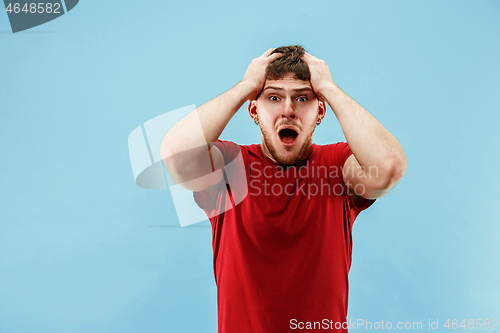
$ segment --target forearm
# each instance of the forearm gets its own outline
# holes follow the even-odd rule
[[[323,93],[326,100],[334,112],[340,124],[349,145],[354,155],[359,163],[366,171],[370,168],[377,170],[377,174],[384,182],[388,183],[392,180],[398,181],[405,172],[407,163],[405,154],[401,146],[395,137],[378,121],[371,114],[334,84],[331,84]]]
[[[247,84],[241,82],[234,87],[204,104],[189,114],[172,127],[166,135],[161,146],[161,155],[165,166],[176,182],[191,190],[199,190],[216,183],[220,176],[211,173],[215,170],[223,167],[223,159],[218,150],[212,146],[210,154],[208,148],[210,144],[216,141],[230,120],[248,97],[250,89]],[[199,179],[205,176],[211,177]]]
[[[229,90],[207,102],[190,113],[171,128],[165,137],[162,144],[162,150],[171,152],[167,155],[169,155],[197,147],[204,146],[217,140],[230,120],[247,99],[252,89],[241,82]]]

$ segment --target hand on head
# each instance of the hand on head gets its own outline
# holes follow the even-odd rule
[[[306,80],[310,80],[313,89],[320,101],[325,102],[324,91],[333,85],[335,85],[328,67],[325,61],[319,59],[308,53],[300,46],[296,46],[281,47],[277,49],[269,49],[259,57],[252,60],[243,78],[242,82],[249,85],[252,92],[248,97],[249,100],[256,99],[264,87],[266,80],[266,73],[269,65],[282,56],[293,53],[301,59],[308,67],[308,74],[306,69],[300,66],[294,65],[292,70],[295,72],[299,79]],[[282,64],[277,67],[273,66],[273,71],[269,72],[271,76],[278,76],[283,69]],[[283,52],[275,52],[275,50],[281,51]],[[293,67],[284,67],[290,69]],[[279,68],[277,73],[275,70]]]
[[[252,87],[252,92],[248,99],[252,100],[255,99],[262,90],[264,86],[266,79],[265,75],[266,73],[267,66],[274,61],[284,55],[282,53],[278,53],[270,54],[276,49],[269,49],[263,54],[259,57],[252,60],[245,73],[244,77],[242,81],[248,84]]]
[[[325,103],[325,98],[323,92],[331,86],[332,84],[335,85],[330,72],[328,66],[325,61],[317,58],[306,52],[300,58],[308,65],[310,73],[310,80],[313,90],[321,101]]]

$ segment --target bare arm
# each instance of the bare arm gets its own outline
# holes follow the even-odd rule
[[[219,183],[222,177],[222,172],[212,172],[216,170],[222,170],[224,162],[220,151],[213,145],[209,151],[209,144],[215,142],[236,112],[247,100],[255,97],[265,84],[265,70],[268,64],[281,56],[281,54],[269,55],[274,49],[270,49],[260,57],[253,60],[249,66],[242,81],[226,92],[204,104],[189,114],[170,129],[162,142],[161,149],[162,159],[169,173],[175,181],[185,188],[192,191],[201,191]]]
[[[388,193],[403,176],[407,166],[406,156],[401,146],[395,137],[365,109],[341,90],[334,82],[329,71],[328,67],[324,61],[306,53],[303,58],[308,64],[311,74],[311,82],[313,89],[321,100],[327,102],[334,112],[340,124],[349,145],[353,153],[347,160],[344,165],[343,175],[345,184],[365,198],[373,199],[378,198]]]

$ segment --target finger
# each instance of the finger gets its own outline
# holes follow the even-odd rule
[[[304,59],[303,60],[307,62],[314,59],[315,57],[310,54],[306,52],[300,57]]]
[[[271,48],[267,50],[262,56],[263,57],[268,57],[275,49],[276,48]]]
[[[283,56],[284,54],[285,53],[278,52],[273,54],[272,54],[267,57],[267,61],[270,63]]]

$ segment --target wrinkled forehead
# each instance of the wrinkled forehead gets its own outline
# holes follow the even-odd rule
[[[277,89],[294,90],[304,90],[308,89],[312,90],[312,86],[309,80],[306,81],[297,79],[293,73],[289,73],[280,78],[275,80],[273,79],[267,79],[263,88],[263,91],[267,89],[267,88],[271,89],[273,88]]]

